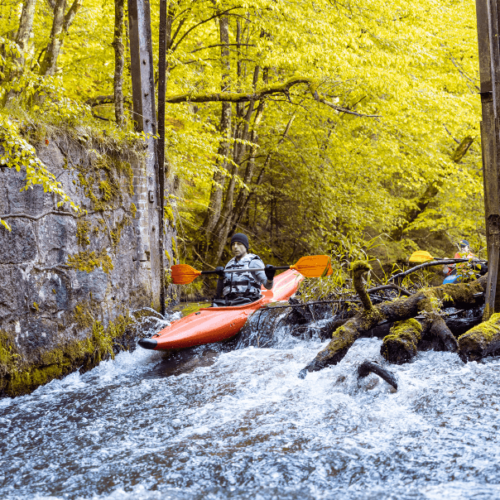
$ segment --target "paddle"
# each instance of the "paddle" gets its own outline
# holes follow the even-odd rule
[[[409,259],[409,263],[415,263],[420,264],[408,270],[395,275],[390,277],[388,281],[393,281],[397,279],[401,279],[410,274],[424,268],[432,266],[453,264],[466,262],[470,262],[471,259],[467,258],[458,258],[442,259],[434,257],[428,252],[424,251],[417,251],[412,254]],[[476,260],[475,262],[483,263],[487,263],[487,260]]]
[[[429,252],[425,251],[416,251],[410,256],[409,261],[411,263],[422,263],[434,260],[439,260],[458,261],[460,262],[470,260],[469,258],[463,258],[459,259],[451,258],[448,259],[444,258],[433,257]],[[479,259],[473,259],[482,262],[486,262],[485,260]]]
[[[292,269],[297,271],[305,277],[322,277],[333,273],[330,263],[330,257],[326,255],[319,255],[315,256],[306,256],[301,258],[296,264],[287,266],[273,266],[275,270],[288,269]],[[216,271],[199,271],[186,264],[180,264],[171,266],[173,284],[188,284],[201,275],[216,274]],[[247,272],[249,268],[243,269],[224,271],[227,273]],[[266,270],[263,268],[257,268],[255,269],[249,269],[253,272]]]
[[[438,258],[433,257],[429,252],[425,251],[416,251],[410,256],[409,261],[411,263],[422,263],[433,260],[435,260]]]

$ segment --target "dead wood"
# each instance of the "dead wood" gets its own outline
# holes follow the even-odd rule
[[[417,346],[422,336],[422,325],[416,320],[412,318],[404,321],[396,322],[390,331],[390,334],[385,337],[381,349],[381,353],[387,361],[397,364],[402,364],[412,359],[417,353]]]
[[[489,320],[478,325],[459,337],[458,342],[459,348],[458,352],[460,357],[464,362],[471,361],[476,361],[486,356],[497,354],[500,350],[500,312],[491,316]]]
[[[308,372],[317,371],[340,362],[355,341],[383,322],[393,322],[406,320],[420,315],[424,316],[425,321],[424,329],[428,329],[431,334],[441,340],[445,349],[453,352],[457,352],[457,344],[450,330],[439,313],[440,306],[444,303],[451,303],[456,307],[469,308],[479,304],[486,287],[487,275],[471,283],[447,284],[427,289],[420,290],[410,297],[397,299],[391,302],[386,302],[373,306],[369,296],[364,288],[362,277],[371,267],[365,262],[354,262],[353,267],[353,283],[365,310],[358,313],[333,333],[331,342],[299,373],[302,379]]]
[[[358,374],[361,379],[367,376],[371,373],[376,374],[397,390],[398,386],[397,379],[395,375],[392,372],[381,366],[377,363],[366,360],[358,367]]]

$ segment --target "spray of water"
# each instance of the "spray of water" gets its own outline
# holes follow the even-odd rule
[[[375,338],[358,340],[339,364],[299,380],[297,373],[325,344],[314,334],[306,340],[292,334],[282,317],[281,325],[276,323],[272,342],[258,347],[256,330],[237,340],[239,349],[200,347],[166,361],[160,353],[142,350],[125,352],[82,375],[75,373],[38,389],[31,395],[0,401],[0,497],[4,499],[153,499],[442,499],[492,499],[500,496],[500,446],[496,432],[500,407],[500,359],[491,358],[482,363],[463,364],[455,353],[421,352],[411,364],[389,367],[398,377],[398,392],[374,374],[360,380],[356,369],[366,358],[387,366],[379,354],[381,342]],[[166,324],[161,319],[154,328]]]

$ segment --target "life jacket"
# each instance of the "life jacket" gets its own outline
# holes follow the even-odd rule
[[[226,273],[224,279],[222,297],[247,296],[253,296],[257,297],[260,296],[261,285],[255,278],[253,273],[249,270],[248,272],[234,273]],[[255,260],[258,260],[262,262],[262,267],[264,267],[262,260],[256,254],[247,254],[238,261],[234,258],[229,261],[225,268],[225,271],[248,268],[251,262]]]

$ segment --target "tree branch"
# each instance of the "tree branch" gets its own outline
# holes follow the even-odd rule
[[[102,105],[111,104],[115,104],[115,99],[114,95],[104,95],[91,98],[84,102],[91,107],[94,107]],[[132,105],[132,100],[130,96],[124,96],[124,102],[130,106]]]
[[[64,17],[63,29],[65,33],[67,33],[73,21],[73,20],[82,4],[82,0],[75,0],[69,10]]]
[[[219,47],[224,46],[221,44],[213,44],[215,45],[211,45],[204,47],[199,48],[191,51],[190,53],[194,53],[199,51],[217,47]],[[241,47],[239,46],[255,47],[255,44],[237,43],[230,43],[232,44],[227,44],[227,46],[234,46]]]
[[[260,100],[266,96],[281,93],[287,95],[291,88],[296,85],[303,84],[307,85],[310,92],[315,100],[330,107],[338,112],[349,114],[360,117],[366,117],[375,118],[381,115],[369,115],[358,113],[352,110],[338,106],[320,97],[316,90],[317,82],[311,78],[305,77],[296,77],[280,84],[274,84],[265,86],[258,90],[250,93],[231,93],[227,92],[213,93],[198,93],[194,92],[167,97],[166,102],[173,104],[188,102],[196,103],[213,102],[223,102],[240,103]]]
[[[221,12],[218,12],[212,16],[206,19],[201,21],[186,31],[172,49],[172,52],[174,52],[187,35],[192,31],[203,24],[204,24],[218,17],[220,17],[224,15],[233,10],[240,8],[240,6],[236,6]]]

